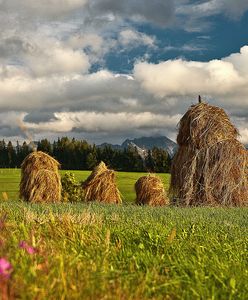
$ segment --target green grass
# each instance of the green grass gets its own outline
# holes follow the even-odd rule
[[[0,200],[3,199],[2,193],[5,192],[8,194],[9,199],[14,200],[18,198],[18,193],[20,177],[20,169],[0,169]],[[146,173],[139,173],[117,172],[117,183],[123,197],[124,202],[133,202],[135,198],[134,185],[138,178]],[[89,175],[91,171],[70,171],[74,173],[75,177],[79,182],[85,180]],[[168,189],[169,179],[169,174],[159,174],[165,185]],[[68,171],[60,171],[61,175]]]
[[[4,257],[10,261],[13,267],[13,272],[7,283],[0,281],[0,300],[4,284],[8,284],[11,293],[18,299],[146,299],[234,299],[247,299],[248,291],[248,208],[188,208],[166,207],[161,208],[139,207],[127,202],[133,200],[132,183],[139,174],[121,173],[118,177],[118,183],[127,201],[124,205],[78,204],[56,204],[45,205],[29,204],[13,200],[0,202],[0,257]],[[15,195],[19,180],[18,172],[9,170],[1,179],[6,183],[5,187]],[[35,254],[29,254],[18,246],[23,240],[37,249]],[[83,173],[78,172],[77,176],[81,179]]]

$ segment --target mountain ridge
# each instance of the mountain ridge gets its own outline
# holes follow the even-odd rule
[[[177,144],[165,136],[158,136],[154,137],[143,137],[131,139],[126,139],[121,145],[108,143],[104,143],[96,146],[102,148],[106,146],[110,146],[112,148],[117,150],[121,150],[125,149],[130,146],[135,147],[140,150],[151,150],[155,147],[163,149],[167,151],[170,156],[173,156],[175,153],[177,148]]]

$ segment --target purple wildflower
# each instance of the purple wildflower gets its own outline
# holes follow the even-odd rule
[[[35,254],[37,251],[35,248],[29,245],[28,244],[26,241],[22,241],[19,243],[19,247],[25,250],[26,250],[27,253],[31,254]]]
[[[11,273],[13,268],[12,267],[11,263],[6,259],[4,258],[0,258],[0,277],[7,278],[9,278],[10,274]]]

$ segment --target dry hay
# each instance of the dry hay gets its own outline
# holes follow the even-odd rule
[[[118,204],[122,202],[121,196],[116,184],[116,176],[114,171],[107,168],[104,162],[102,162],[96,167],[95,167],[91,174],[83,184],[82,186],[84,191],[84,197],[86,201],[95,201],[107,203],[116,203]]]
[[[202,103],[197,105],[192,106],[189,110],[183,117],[180,123],[178,137],[179,149],[172,162],[170,193],[183,205],[214,205],[239,206],[248,204],[248,173],[247,169],[248,163],[247,149],[236,139],[238,132],[222,109]]]
[[[177,138],[177,142],[179,146],[183,146],[190,145],[190,146],[198,149],[215,144],[217,142],[229,139],[236,139],[238,135],[238,132],[223,109],[205,103],[201,103],[196,105],[192,105],[180,121],[179,126],[179,132]]]
[[[162,180],[158,177],[153,174],[152,176],[151,174],[147,176],[140,177],[135,184],[136,198],[136,204],[141,205],[160,206],[169,204],[169,200],[167,197]]]
[[[33,152],[26,157],[23,162],[21,166],[20,198],[24,199],[25,201],[32,202],[59,202],[61,199],[61,187],[60,176],[58,172],[59,163],[53,158],[47,154],[40,151],[36,152]]]

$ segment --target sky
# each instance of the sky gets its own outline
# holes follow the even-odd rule
[[[0,139],[16,141],[47,138],[53,140],[65,135],[98,144],[103,142],[120,143],[127,138],[146,136],[167,136],[175,141],[178,122],[189,106],[197,102],[199,93],[208,103],[224,108],[240,131],[240,140],[248,145],[248,0],[125,0],[0,0]]]

